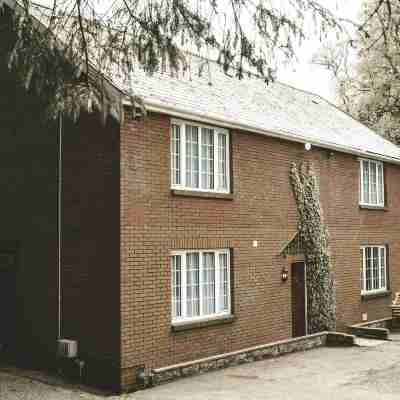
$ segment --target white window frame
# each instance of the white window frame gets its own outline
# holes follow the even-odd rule
[[[187,250],[171,251],[170,256],[171,288],[171,314],[172,324],[175,325],[181,323],[197,321],[214,319],[219,317],[231,315],[231,264],[230,249],[193,249],[191,250]],[[214,253],[215,265],[215,310],[219,310],[221,296],[220,295],[220,275],[219,254],[226,254],[227,258],[227,286],[228,290],[227,295],[228,296],[227,301],[228,306],[226,310],[209,314],[203,314],[203,307],[202,274],[203,262],[203,253]],[[187,296],[186,292],[187,274],[187,268],[186,257],[188,253],[199,253],[199,316],[186,317]],[[174,256],[181,256],[181,277],[180,281],[181,285],[181,316],[174,318],[172,305],[173,301],[173,296],[172,257]]]
[[[359,182],[360,186],[359,195],[359,204],[363,206],[380,207],[384,207],[385,203],[385,185],[384,166],[383,162],[375,160],[368,159],[364,159],[360,158],[359,161],[360,169],[359,167],[360,178]],[[368,202],[364,200],[364,170],[363,163],[368,161],[369,175],[369,197],[370,201]],[[377,194],[376,192],[377,200],[376,204],[371,202],[372,195],[371,174],[370,175],[371,168],[371,164],[375,164]],[[379,186],[378,175],[378,166],[380,165],[382,169],[382,200],[383,201],[379,202],[379,197],[378,195],[379,191],[378,184]]]
[[[388,280],[387,249],[385,245],[366,245],[364,246],[359,246],[362,253],[361,268],[362,266],[361,275],[361,294],[366,295],[380,293],[388,291]],[[366,271],[366,248],[370,248],[372,253],[374,248],[378,248],[378,273],[379,289],[371,289],[367,290]],[[384,252],[384,260],[385,286],[381,287],[382,277],[381,248]],[[371,271],[371,277],[372,283],[374,279],[373,268]]]
[[[171,147],[172,149],[172,126],[176,125],[180,127],[180,184],[174,184],[172,178],[172,163],[170,169],[171,189],[203,192],[207,192],[229,194],[230,192],[230,139],[229,130],[214,126],[206,125],[201,123],[175,119],[171,119],[170,137]],[[199,188],[192,187],[186,185],[186,125],[198,127],[198,138],[199,176]],[[202,128],[208,129],[212,129],[214,133],[214,158],[213,156],[214,189],[205,188],[201,188],[202,177],[201,160],[201,142]],[[218,170],[218,134],[224,134],[226,138],[226,175],[227,185],[226,189],[218,189],[218,182],[219,177]],[[170,155],[170,159],[172,162],[172,155]]]

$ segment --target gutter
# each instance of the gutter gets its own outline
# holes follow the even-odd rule
[[[280,129],[274,130],[265,130],[246,124],[228,121],[215,116],[207,115],[200,113],[189,112],[185,110],[159,103],[145,100],[145,108],[149,111],[165,114],[184,119],[193,120],[204,123],[220,126],[226,128],[241,130],[276,138],[287,140],[293,142],[305,144],[305,143],[331,150],[366,158],[372,158],[381,161],[388,162],[393,164],[400,165],[400,158],[389,157],[382,154],[344,146],[329,142],[297,135],[296,133]],[[122,104],[130,106],[132,105],[129,100],[125,100]]]

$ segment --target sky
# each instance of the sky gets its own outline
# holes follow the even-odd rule
[[[321,67],[312,64],[311,60],[313,56],[321,47],[323,43],[310,32],[308,39],[304,41],[301,46],[297,48],[297,62],[295,59],[290,65],[284,66],[279,66],[277,77],[279,81],[301,89],[315,93],[335,103],[335,91],[333,77],[328,71]],[[349,19],[356,20],[364,0],[318,0],[319,3],[329,9],[336,15]],[[105,10],[109,8],[111,0],[96,0],[97,7]],[[35,0],[36,3],[47,5],[51,5],[53,0]],[[330,40],[334,41],[335,37]],[[310,31],[312,30],[310,25]]]
[[[278,76],[279,81],[304,90],[310,91],[323,97],[328,100],[335,102],[335,91],[333,77],[327,70],[322,67],[311,64],[312,55],[316,53],[323,43],[316,37],[309,37],[297,50],[298,62],[294,62],[289,66],[283,68],[279,71]],[[341,17],[356,20],[361,8],[362,0],[319,0],[320,4],[328,8],[333,12]]]

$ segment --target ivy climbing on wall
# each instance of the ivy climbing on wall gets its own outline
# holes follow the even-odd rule
[[[314,171],[312,162],[304,162],[299,165],[292,163],[290,174],[290,180],[297,207],[299,219],[298,226],[299,234],[302,242],[307,270],[307,305],[308,333],[310,334],[326,330],[335,330],[336,324],[336,307],[335,290],[330,261],[328,232],[323,219],[323,211],[320,202],[319,184]]]

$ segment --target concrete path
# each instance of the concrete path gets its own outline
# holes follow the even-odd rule
[[[398,400],[400,396],[400,337],[395,337],[393,342],[360,343],[360,346],[349,348],[321,348],[240,366],[189,378],[120,397],[113,397],[112,400],[259,400],[338,400]],[[96,395],[84,393],[80,391],[46,385],[42,383],[13,376],[0,372],[0,400],[52,400],[105,399]]]
[[[400,399],[400,341],[382,342],[373,347],[369,346],[348,348],[323,348],[249,364],[179,381],[175,383],[158,387],[131,395],[131,400],[237,400],[318,400],[355,400]]]

